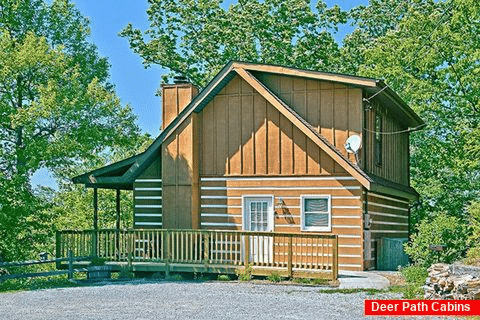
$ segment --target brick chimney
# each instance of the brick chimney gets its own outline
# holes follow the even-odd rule
[[[175,76],[174,79],[174,84],[162,84],[162,124],[161,129],[164,130],[176,117],[193,99],[198,93],[198,88],[192,84],[188,82],[186,78],[182,76]]]

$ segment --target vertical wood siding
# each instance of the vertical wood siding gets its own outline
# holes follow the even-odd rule
[[[202,110],[202,175],[312,175],[345,174],[344,169],[334,163],[332,159],[309,139],[286,118],[261,96],[252,89],[250,85],[237,76]],[[361,107],[361,90],[347,87],[337,88],[330,84],[329,89],[320,89],[323,83],[310,83],[305,90],[306,81],[286,77],[280,84],[283,89],[291,93],[290,105],[302,115],[307,117],[311,124],[324,134],[346,155],[344,144],[348,136],[361,133],[361,109],[350,111]],[[327,124],[330,131],[325,131],[321,119]],[[322,113],[327,109],[326,116]],[[350,153],[349,158],[354,159]]]
[[[197,129],[196,123],[197,119],[197,115],[191,115],[162,145],[162,191],[164,196],[163,201],[163,208],[165,213],[163,216],[163,228],[192,228],[196,217],[197,211],[196,207],[198,194],[195,190],[198,186],[198,171],[197,166],[198,156],[196,151],[197,141],[194,136]]]
[[[162,130],[166,128],[175,118],[188,104],[198,93],[198,89],[191,84],[172,84],[170,85],[166,84],[162,86]]]
[[[366,171],[378,176],[395,182],[404,185],[409,185],[409,133],[407,132],[396,134],[382,134],[382,162],[381,166],[377,166],[375,160],[375,115],[380,112],[382,119],[382,130],[384,133],[401,131],[407,129],[406,127],[401,125],[388,111],[388,110],[379,104],[374,102],[371,110],[365,112],[366,116],[366,144],[365,148],[366,154]]]
[[[345,155],[348,156],[351,161],[355,162],[354,154],[347,154],[344,144],[348,137],[355,134],[361,135],[363,119],[362,110],[362,89],[351,87],[342,84],[305,78],[278,75],[256,72],[255,76],[270,89],[270,90],[291,107],[303,118],[323,135]],[[335,164],[336,172],[342,172],[341,167]]]

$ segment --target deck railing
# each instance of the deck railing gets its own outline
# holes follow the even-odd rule
[[[57,231],[56,252],[57,258],[66,256],[71,249],[75,256],[95,256],[103,258],[110,262],[126,262],[130,264],[145,262],[154,263],[161,263],[168,271],[170,265],[185,265],[211,267],[229,267],[238,268],[250,266],[253,274],[264,275],[276,272],[283,276],[294,277],[320,277],[336,279],[338,274],[338,247],[337,236],[333,235],[284,233],[267,232],[154,229],[153,230],[111,230]]]

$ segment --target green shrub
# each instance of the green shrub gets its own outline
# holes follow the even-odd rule
[[[120,272],[118,274],[118,279],[131,279],[135,277],[134,273],[127,267],[121,267]]]
[[[236,275],[237,275],[239,280],[242,281],[250,281],[252,278],[252,269],[251,265],[248,265],[244,268],[239,268],[235,270]]]
[[[106,259],[105,258],[95,257],[93,258],[92,259],[90,265],[93,266],[104,266],[106,262]]]
[[[480,265],[480,245],[478,245],[469,249],[468,250],[466,254],[466,258],[464,259],[464,263],[470,265]]]
[[[401,269],[401,273],[404,277],[407,282],[410,283],[414,283],[423,285],[425,283],[426,279],[428,276],[428,272],[426,268],[420,265],[410,265]]]
[[[440,262],[449,263],[459,259],[465,251],[467,246],[467,240],[469,233],[469,227],[457,218],[442,213],[432,218],[427,218],[421,221],[418,225],[418,232],[411,236],[411,243],[405,246],[405,251],[415,263],[428,267],[432,264]],[[447,247],[443,251],[437,252],[429,249],[429,245],[444,245]]]
[[[409,283],[407,283],[404,289],[403,295],[404,294],[403,298],[406,299],[422,299],[423,297],[424,291],[422,287],[417,284]]]
[[[227,275],[220,274],[222,275],[218,275],[217,280],[220,281],[229,281],[231,280],[229,276]]]
[[[279,282],[283,279],[282,278],[278,272],[273,272],[267,277],[267,281],[268,280],[272,282]]]
[[[407,282],[404,288],[404,299],[415,299],[422,298],[424,293],[423,286],[428,276],[428,271],[424,266],[420,265],[411,265],[401,269],[401,272]]]

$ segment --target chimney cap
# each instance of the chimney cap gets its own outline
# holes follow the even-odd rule
[[[174,84],[186,84],[190,83],[188,79],[185,76],[181,75],[177,75],[175,76],[174,76],[173,80]]]

